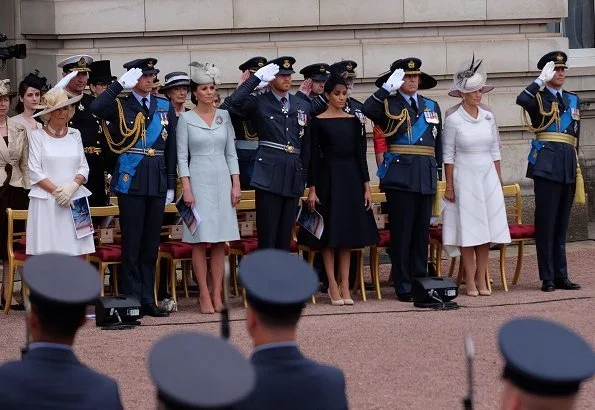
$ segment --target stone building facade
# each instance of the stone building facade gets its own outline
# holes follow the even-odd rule
[[[444,110],[459,101],[447,96],[453,72],[463,60],[475,56],[483,59],[495,90],[485,96],[485,102],[493,107],[501,132],[505,183],[519,182],[524,190],[525,221],[532,220],[532,183],[524,177],[531,134],[522,130],[520,110],[515,104],[516,95],[539,74],[535,65],[542,54],[553,49],[568,50],[568,39],[559,34],[548,32],[548,24],[558,22],[568,14],[568,0],[376,0],[83,0],[3,0],[0,4],[0,28],[10,39],[28,43],[28,59],[7,63],[8,76],[16,82],[32,69],[39,69],[54,84],[59,72],[55,63],[68,55],[84,53],[99,59],[111,59],[114,76],[122,73],[121,63],[142,56],[156,56],[162,74],[172,71],[187,70],[190,61],[212,62],[222,70],[222,95],[234,88],[240,75],[237,65],[252,56],[261,55],[270,58],[290,54],[297,59],[296,70],[315,62],[332,62],[347,58],[357,61],[358,82],[355,87],[355,97],[362,101],[374,91],[374,79],[399,57],[416,56],[423,60],[423,70],[439,79],[438,87],[424,94],[439,101]],[[578,92],[583,101],[580,155],[591,198],[595,192],[595,58],[588,53],[571,53],[566,89]],[[595,200],[591,205],[574,209],[571,233],[572,239],[586,238],[589,214],[595,218]],[[370,171],[376,170],[370,143]]]

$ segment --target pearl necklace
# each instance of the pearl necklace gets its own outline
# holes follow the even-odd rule
[[[49,123],[46,126],[48,130],[49,130],[51,134],[57,137],[61,137],[66,134],[66,127],[63,128],[58,131],[56,131],[51,127]]]

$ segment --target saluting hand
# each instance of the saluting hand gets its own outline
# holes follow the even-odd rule
[[[122,75],[118,80],[122,87],[126,89],[132,89],[138,82],[138,81],[143,74],[141,69],[137,68],[132,68]]]
[[[555,64],[553,61],[549,61],[549,62],[545,64],[539,77],[537,77],[545,83],[549,82],[554,77],[555,73]]]
[[[65,76],[56,84],[54,88],[56,88],[65,89],[65,88],[72,79],[78,75],[78,72],[76,71],[72,71],[72,72]]]
[[[383,85],[382,87],[389,92],[393,92],[397,90],[401,87],[404,82],[403,79],[405,74],[403,69],[396,69],[391,75],[388,79]]]
[[[300,91],[307,96],[311,96],[310,95],[312,91],[312,79],[307,79],[300,85],[299,90]]]
[[[262,81],[267,82],[274,80],[279,71],[279,66],[273,63],[271,63],[261,68],[255,72],[255,76]]]

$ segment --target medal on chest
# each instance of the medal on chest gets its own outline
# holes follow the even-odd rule
[[[351,108],[347,105],[345,105],[344,110],[344,112],[349,113],[351,112]]]
[[[573,128],[574,130],[575,135],[577,134],[578,130],[578,121],[575,121],[574,124]]]
[[[287,114],[289,111],[288,107],[284,106],[282,108],[282,112],[283,114]]]
[[[434,125],[432,130],[432,134],[434,138],[436,138],[438,133],[437,127]]]
[[[302,127],[306,126],[307,122],[307,115],[303,110],[299,110],[298,108],[297,113],[298,124]]]
[[[166,112],[160,111],[159,113],[160,119],[160,123],[162,126],[161,138],[165,141],[166,141],[168,137],[168,133],[166,129],[166,128],[169,124],[168,117],[168,113]]]
[[[366,120],[366,118],[362,112],[358,109],[356,109],[354,113],[357,118],[358,118],[361,123],[361,124],[365,124]]]
[[[432,124],[438,124],[439,122],[438,114],[436,112],[432,111],[430,111],[427,107],[424,111],[424,116],[427,123]]]
[[[573,120],[578,121],[580,120],[580,110],[577,108],[571,108],[571,115]]]
[[[78,111],[83,112],[85,109],[84,105],[81,103],[83,102],[79,103],[78,107]]]

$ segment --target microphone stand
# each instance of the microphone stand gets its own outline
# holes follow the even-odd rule
[[[228,287],[230,275],[230,269],[229,262],[227,259],[225,262],[225,266],[223,282],[223,308],[221,312],[221,336],[225,339],[229,339],[230,335],[229,309],[229,304]]]
[[[474,347],[473,340],[471,336],[467,336],[465,340],[465,350],[467,358],[467,370],[468,390],[468,394],[463,401],[463,405],[465,410],[473,410],[473,369],[474,351]]]

